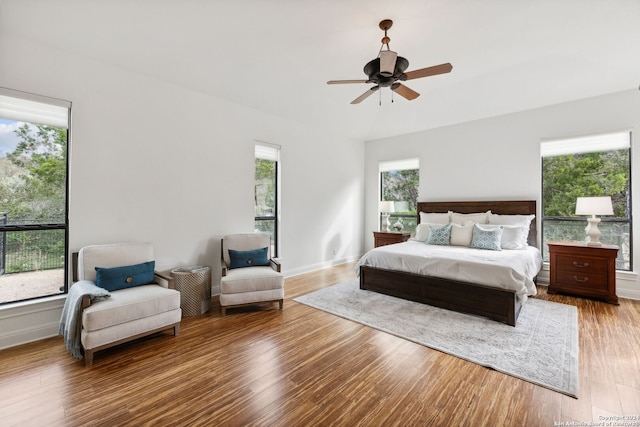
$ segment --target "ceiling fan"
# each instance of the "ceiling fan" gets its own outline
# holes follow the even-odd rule
[[[412,100],[418,97],[420,94],[399,82],[419,78],[448,73],[452,70],[452,65],[447,63],[411,71],[405,72],[409,64],[408,60],[400,56],[395,52],[390,50],[389,45],[390,39],[387,35],[387,31],[391,28],[393,21],[389,19],[385,19],[379,23],[380,29],[384,31],[385,35],[382,39],[382,45],[378,57],[367,63],[364,68],[364,72],[369,78],[365,80],[331,80],[326,83],[330,84],[374,83],[375,85],[357,98],[352,101],[351,104],[358,104],[382,87],[389,87],[394,91],[408,100]],[[382,49],[386,46],[386,50]]]

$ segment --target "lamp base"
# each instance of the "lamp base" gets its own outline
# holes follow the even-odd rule
[[[598,241],[601,234],[600,230],[598,228],[598,224],[601,220],[598,218],[592,217],[587,219],[588,224],[585,229],[586,233],[589,238],[587,242],[587,246],[602,246],[602,244]]]
[[[381,231],[384,232],[389,232],[390,222],[389,220],[390,216],[388,213],[383,213],[382,216]]]

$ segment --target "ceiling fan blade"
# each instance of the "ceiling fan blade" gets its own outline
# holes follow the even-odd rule
[[[357,104],[359,103],[371,95],[380,88],[378,87],[380,86],[375,86],[371,88],[366,92],[351,102],[351,104]]]
[[[362,83],[366,83],[370,81],[368,80],[331,80],[326,83],[330,85],[335,84],[345,84]]]
[[[443,64],[411,71],[405,73],[406,77],[407,78],[402,80],[408,80],[436,75],[441,74],[449,73],[452,69],[452,64],[448,63]]]
[[[402,96],[408,100],[412,100],[421,95],[406,86],[405,86],[399,83],[394,83],[391,87],[392,90]]]

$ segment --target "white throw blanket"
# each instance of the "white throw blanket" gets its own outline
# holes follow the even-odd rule
[[[70,287],[61,316],[59,328],[59,334],[63,335],[67,350],[71,353],[74,358],[81,359],[83,356],[81,345],[81,332],[82,300],[84,295],[89,295],[91,302],[102,300],[110,297],[110,293],[106,290],[95,285],[94,282],[84,280],[75,283]]]

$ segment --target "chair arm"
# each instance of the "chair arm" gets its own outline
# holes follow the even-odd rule
[[[224,277],[227,275],[227,271],[228,267],[226,265],[224,258],[224,239],[221,239],[221,259],[220,257],[221,263],[221,276]]]
[[[162,286],[166,287],[170,289],[174,289],[174,279],[172,276],[163,274],[163,273],[154,270],[154,274],[156,283]]]
[[[271,268],[278,272],[281,272],[281,266],[280,262],[273,258],[272,257],[269,261]]]
[[[82,297],[81,310],[83,311],[90,306],[91,302],[90,295],[83,295]]]

